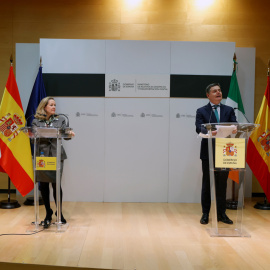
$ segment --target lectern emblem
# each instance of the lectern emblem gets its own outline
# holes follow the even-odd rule
[[[38,159],[37,166],[37,167],[41,168],[45,168],[45,161],[41,159],[39,161]]]
[[[237,147],[233,145],[235,144],[231,143],[228,143],[227,145],[226,143],[226,147],[225,145],[223,149],[223,154],[227,156],[236,156],[237,154]]]

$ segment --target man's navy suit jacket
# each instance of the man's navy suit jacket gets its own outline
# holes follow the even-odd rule
[[[200,132],[204,133],[206,133],[202,131],[201,125],[203,124],[212,123],[217,123],[217,120],[214,113],[212,108],[210,102],[208,104],[198,109],[197,108],[196,116],[196,120],[195,124],[196,126],[196,131],[199,135]],[[237,122],[234,110],[231,106],[224,105],[220,103],[220,122]],[[202,139],[201,144],[200,159],[208,159],[208,139]]]

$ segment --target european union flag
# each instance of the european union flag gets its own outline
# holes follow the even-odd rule
[[[37,107],[42,99],[47,96],[45,89],[44,83],[42,75],[42,67],[40,66],[32,91],[28,104],[26,112],[25,117],[27,121],[27,126],[29,126],[30,127],[35,115]]]

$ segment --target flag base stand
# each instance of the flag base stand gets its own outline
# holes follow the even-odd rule
[[[238,205],[238,201],[231,200],[227,200],[226,203],[226,209],[237,210]]]
[[[267,199],[265,195],[264,200],[264,202],[262,203],[257,202],[255,206],[254,207],[254,208],[262,210],[270,210],[270,205],[268,202],[267,204]]]
[[[2,200],[0,203],[0,208],[5,209],[12,209],[21,207],[21,205],[19,204],[17,200],[10,199],[11,188],[10,177],[8,177],[8,200]]]
[[[24,205],[33,206],[34,206],[34,197],[27,197],[24,203]],[[40,197],[39,198],[39,205],[44,205],[43,199]]]
[[[270,204],[265,202],[263,203],[258,203],[260,202],[256,203],[256,205],[254,205],[254,208],[262,210],[270,210]]]
[[[3,209],[12,209],[21,207],[21,205],[19,204],[17,200],[4,200],[0,202],[0,208]]]

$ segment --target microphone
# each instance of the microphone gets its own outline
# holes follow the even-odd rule
[[[69,119],[67,115],[65,114],[61,114],[63,113],[59,114],[56,115],[60,116],[64,116],[66,124],[66,127],[69,127]]]
[[[220,105],[212,105],[211,108],[211,112],[209,120],[209,124],[210,123],[212,115],[214,109],[216,109],[216,107],[220,107]]]
[[[210,123],[213,111],[212,105],[211,107],[211,111],[209,119],[209,125]]]
[[[33,116],[35,115],[33,114],[32,114],[25,119],[27,120],[26,121]],[[26,115],[24,116],[26,117]]]
[[[208,131],[212,131],[211,119],[213,111],[212,107],[211,110],[211,111],[208,123],[209,124],[208,127],[205,128],[205,131],[204,129],[202,133],[207,133],[207,131],[210,132]]]
[[[35,117],[34,117],[36,113],[34,113],[32,114],[26,118],[26,121],[27,126],[29,126],[30,127],[32,123],[32,121],[33,121]],[[45,116],[47,115],[45,115],[38,113],[40,115]],[[24,116],[26,117],[26,115]]]
[[[241,114],[242,115],[243,115],[245,119],[249,124],[250,122],[244,113],[237,108],[233,108],[234,110],[238,110]],[[237,120],[239,120],[238,118]]]
[[[209,119],[209,125],[211,122],[210,123],[212,115],[214,109],[216,109],[216,107],[214,106],[220,107],[220,105],[211,105],[211,111]],[[212,125],[211,127],[211,132],[212,130]]]

